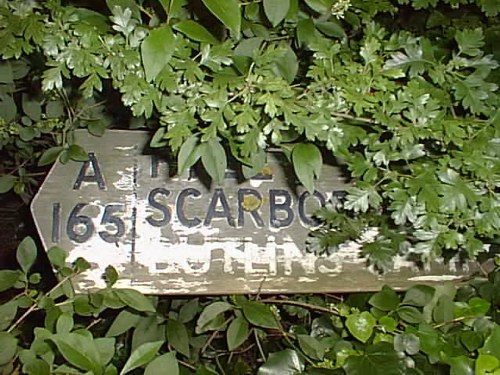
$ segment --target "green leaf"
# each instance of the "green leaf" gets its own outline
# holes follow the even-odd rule
[[[396,309],[400,301],[398,296],[394,290],[388,286],[384,286],[380,292],[373,294],[369,301],[368,300],[369,304],[378,309],[384,311],[391,311]]]
[[[292,151],[292,160],[295,172],[299,180],[311,194],[314,192],[314,179],[319,178],[323,162],[320,150],[313,144],[302,144],[302,143],[295,146]]]
[[[48,149],[44,151],[38,162],[38,166],[44,166],[52,163],[55,162],[58,157],[64,149],[64,148],[60,146],[56,146]]]
[[[5,303],[0,304],[0,331],[5,331],[9,327],[16,316],[18,309],[17,301],[13,300],[12,300]]]
[[[411,324],[416,324],[420,323],[424,321],[424,318],[422,312],[415,307],[411,306],[402,306],[397,309],[397,312],[400,318],[404,321]]]
[[[88,155],[84,148],[78,145],[74,144],[68,147],[68,155],[71,160],[78,161],[87,161],[88,159]]]
[[[105,270],[104,277],[104,279],[108,288],[112,287],[117,281],[119,277],[117,270],[111,265],[108,265]]]
[[[188,300],[180,309],[179,312],[178,320],[183,323],[185,323],[189,322],[193,320],[197,314],[199,310],[199,300],[196,298]]]
[[[0,366],[6,364],[11,361],[14,357],[17,351],[17,340],[11,333],[5,332],[0,332]]]
[[[169,319],[167,323],[167,330],[166,328],[168,342],[175,350],[189,358],[190,356],[189,339],[188,332],[184,324],[174,319]]]
[[[196,327],[196,333],[199,334],[205,331],[207,325],[221,314],[227,311],[235,309],[232,305],[226,302],[218,301],[219,302],[214,302],[204,308],[198,319]]]
[[[149,35],[144,39],[141,45],[141,55],[147,82],[153,82],[160,72],[169,62],[175,49],[175,38],[170,26],[164,25],[151,31]]]
[[[138,311],[145,312],[155,312],[156,310],[152,303],[150,299],[136,290],[130,289],[117,289],[113,292],[120,300],[128,306]]]
[[[457,42],[461,53],[471,56],[478,56],[481,52],[480,48],[484,46],[484,37],[483,33],[482,28],[477,28],[473,30],[468,29],[462,30],[458,29],[455,35],[455,39]]]
[[[72,314],[68,312],[66,312],[61,314],[57,320],[56,325],[56,332],[59,334],[65,334],[70,333],[74,326],[74,323]]]
[[[407,290],[402,303],[406,305],[421,307],[425,306],[430,303],[434,295],[435,291],[433,287],[425,285],[416,285]]]
[[[181,175],[198,161],[201,155],[202,148],[199,144],[199,136],[194,135],[185,140],[179,150],[178,157],[178,175]]]
[[[482,375],[491,374],[496,369],[500,366],[500,361],[495,357],[490,355],[486,355],[480,354],[477,359],[475,365],[475,374],[478,375]]]
[[[106,333],[105,337],[113,337],[118,336],[124,333],[130,329],[137,326],[140,320],[141,316],[135,313],[131,312],[127,310],[122,310],[116,317]]]
[[[67,334],[62,334],[54,335],[51,339],[56,345],[63,357],[72,365],[86,371],[92,371],[97,374],[101,372],[100,356],[97,348],[91,336],[84,335],[76,333],[71,333]]]
[[[420,349],[420,342],[419,337],[413,334],[396,334],[394,337],[394,350],[401,352],[405,352],[410,355],[414,355],[418,353]]]
[[[144,375],[156,375],[161,374],[176,375],[180,375],[179,369],[179,365],[174,352],[170,352],[159,356],[156,358],[146,366],[145,370]]]
[[[403,374],[407,373],[405,365],[399,357],[397,352],[393,349],[391,344],[383,342],[382,342],[367,346],[365,353],[361,355],[352,355],[348,357],[345,363],[344,368],[347,374],[379,375],[398,374]]]
[[[325,354],[326,346],[321,343],[318,338],[307,335],[302,334],[297,336],[298,341],[301,349],[306,355],[313,359],[318,360],[322,360]]]
[[[276,61],[276,67],[277,73],[283,77],[288,83],[292,83],[297,75],[299,65],[297,57],[293,50],[290,46],[286,46],[285,54],[281,58]]]
[[[241,26],[241,14],[239,0],[226,0],[222,1],[218,0],[202,0],[203,3],[215,17],[219,19],[233,34],[234,36],[239,37]]]
[[[248,322],[242,317],[236,317],[230,324],[227,331],[226,338],[229,352],[234,350],[244,343],[247,338],[249,333],[249,329]]]
[[[61,268],[65,266],[66,256],[67,258],[67,252],[59,247],[55,246],[53,246],[48,250],[47,255],[48,258],[52,266],[53,266],[57,268]]]
[[[211,138],[206,143],[202,143],[201,148],[201,159],[204,167],[210,176],[216,184],[222,184],[224,180],[227,163],[226,155],[225,151],[223,147],[217,139]]]
[[[287,14],[290,7],[290,0],[263,0],[263,5],[265,14],[268,19],[274,28],[276,26],[283,20]]]
[[[107,338],[101,337],[94,340],[100,354],[101,362],[101,366],[105,366],[114,358],[115,352],[116,340],[113,338]]]
[[[303,372],[305,368],[304,361],[295,350],[287,349],[282,351],[271,353],[269,357],[265,363],[258,369],[257,375],[290,375],[299,374]]]
[[[364,312],[356,314],[349,315],[346,320],[346,326],[351,334],[360,341],[364,343],[370,338],[373,332],[376,322],[375,318],[368,312],[364,310]]]
[[[0,176],[0,194],[6,193],[7,192],[13,188],[17,179],[15,176],[9,175],[2,175],[4,176]]]
[[[5,83],[9,84],[14,82],[14,78],[12,69],[11,64],[7,61],[2,61],[2,63],[0,63],[0,83]]]
[[[494,327],[492,331],[485,340],[483,347],[479,349],[479,353],[485,355],[492,355],[500,359],[500,327],[498,324],[494,324]]]
[[[153,342],[145,343],[140,346],[133,351],[128,359],[119,375],[123,375],[152,361],[156,355],[156,354],[164,342],[162,341]]]
[[[277,318],[269,307],[263,303],[255,301],[248,301],[242,305],[242,309],[245,317],[250,323],[256,326],[264,328],[276,329],[280,328]]]
[[[19,279],[20,274],[19,271],[9,270],[0,270],[0,292],[2,292],[11,288],[16,284]]]
[[[306,4],[312,9],[318,13],[322,14],[326,14],[331,13],[332,6],[335,0],[305,0]]]
[[[454,318],[453,309],[454,311],[454,306],[453,299],[447,295],[443,295],[439,297],[436,305],[433,310],[433,318],[436,323],[442,323],[450,321]]]
[[[31,236],[26,236],[21,242],[18,246],[16,254],[16,258],[18,263],[25,274],[27,274],[31,268],[35,261],[37,257],[37,248],[35,243]]]
[[[41,104],[39,100],[34,99],[29,96],[23,93],[22,100],[23,112],[31,119],[36,122],[40,121],[41,117],[42,110],[41,109]]]
[[[218,44],[219,42],[208,30],[197,22],[190,20],[185,20],[177,23],[172,28],[182,33],[191,39],[199,42],[203,42],[211,44]]]
[[[14,120],[16,118],[17,112],[17,107],[15,102],[13,98],[9,95],[0,95],[0,117],[2,117],[7,123]]]

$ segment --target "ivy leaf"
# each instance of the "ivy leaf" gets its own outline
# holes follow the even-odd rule
[[[264,328],[277,329],[280,327],[278,323],[277,318],[269,307],[263,303],[255,301],[249,301],[242,305],[244,315],[248,321],[256,326]]]
[[[123,375],[152,361],[160,348],[164,342],[162,341],[151,342],[145,343],[141,345],[133,351],[124,366],[119,375]]]
[[[483,33],[482,28],[477,28],[473,30],[468,29],[462,30],[457,30],[455,35],[455,39],[457,42],[461,53],[471,56],[477,56],[482,53],[480,48],[484,46],[484,37]]]
[[[347,319],[345,324],[349,331],[355,338],[364,343],[370,338],[373,332],[376,322],[375,318],[368,312],[364,310],[364,312],[356,314],[349,315]]]
[[[186,20],[176,23],[172,28],[182,33],[191,39],[199,42],[203,42],[211,44],[218,44],[219,42],[212,33],[211,33],[204,27],[197,22],[190,20]]]
[[[295,350],[288,349],[278,352],[271,353],[269,357],[265,363],[258,369],[257,375],[295,374],[299,374],[303,372],[305,368],[304,361]]]
[[[241,27],[241,13],[240,9],[239,0],[226,0],[222,1],[218,0],[202,0],[203,4],[207,7],[212,14],[217,18],[237,37],[239,36]]]
[[[432,287],[427,285],[416,285],[407,290],[402,303],[406,305],[421,307],[425,306],[432,301],[436,290]]]
[[[390,343],[380,342],[366,347],[366,351],[361,355],[352,355],[348,357],[345,363],[344,368],[347,374],[379,375],[396,374],[402,374],[406,373],[406,367]]]
[[[311,194],[314,192],[314,179],[319,178],[323,162],[320,150],[313,144],[304,144],[300,143],[295,146],[292,151],[292,160],[295,172],[299,180]]]
[[[144,39],[141,45],[141,55],[145,73],[146,80],[149,82],[153,82],[160,72],[169,62],[175,49],[175,38],[170,26],[165,25],[151,31],[149,35]]]
[[[368,302],[369,304],[378,309],[384,311],[391,311],[396,309],[400,301],[399,297],[395,291],[391,288],[387,286],[383,286],[382,290],[372,295]]]
[[[18,246],[16,254],[16,259],[24,273],[27,274],[31,268],[35,261],[37,256],[37,248],[35,243],[33,239],[29,236],[24,238]]]
[[[212,138],[205,143],[202,143],[200,153],[201,151],[201,157],[202,163],[204,167],[210,176],[216,184],[222,184],[224,180],[225,173],[227,166],[227,160],[225,151],[223,147],[220,143],[218,139]]]
[[[266,16],[272,25],[274,28],[284,19],[288,12],[290,5],[290,0],[263,0],[263,5]]]
[[[248,322],[242,317],[236,317],[230,324],[228,328],[226,337],[227,341],[228,349],[230,351],[237,349],[240,345],[244,343],[248,336],[249,330],[248,326]]]

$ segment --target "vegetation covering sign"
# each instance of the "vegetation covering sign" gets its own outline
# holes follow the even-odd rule
[[[156,153],[148,155],[143,152],[149,139],[147,132],[111,131],[100,137],[77,133],[78,141],[86,150],[88,156],[80,162],[56,163],[33,203],[34,214],[47,249],[55,245],[69,251],[69,262],[82,256],[92,264],[92,269],[85,274],[77,286],[81,289],[104,286],[102,275],[107,265],[113,265],[121,275],[121,285],[153,293],[201,293],[274,292],[370,289],[391,278],[391,272],[383,278],[365,268],[366,260],[359,256],[360,243],[372,240],[376,231],[368,231],[356,242],[349,242],[339,251],[329,256],[318,256],[304,251],[308,233],[315,222],[313,214],[334,196],[343,194],[346,185],[337,167],[324,164],[321,178],[312,194],[296,182],[293,174],[286,171],[287,160],[283,153],[269,152],[262,172],[244,182],[236,170],[227,169],[222,184],[211,184],[201,169],[192,168],[180,176],[171,176],[177,169],[173,162]],[[408,282],[407,277],[398,276],[402,269],[408,271],[409,263],[397,262],[392,275],[402,283]],[[437,279],[461,278],[448,269],[448,275]],[[412,275],[418,279],[433,280],[433,276]]]

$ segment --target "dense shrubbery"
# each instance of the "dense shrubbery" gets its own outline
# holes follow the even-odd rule
[[[336,245],[355,238],[368,227],[380,227],[378,239],[362,248],[372,265],[380,269],[390,267],[394,254],[410,255],[426,262],[446,254],[473,257],[497,245],[500,228],[500,120],[498,88],[500,81],[500,5],[497,0],[197,0],[109,0],[101,2],[0,0],[0,194],[13,189],[28,201],[39,178],[57,157],[64,162],[87,157],[83,149],[73,142],[73,131],[81,127],[98,136],[111,127],[151,129],[151,147],[166,147],[177,155],[180,170],[201,162],[216,184],[222,179],[228,156],[239,161],[244,175],[249,177],[263,169],[266,147],[279,147],[292,162],[298,181],[312,191],[325,154],[335,158],[352,184],[344,198],[318,213],[324,225],[312,233],[308,249],[318,253],[336,251]],[[343,303],[330,296],[298,296],[287,299],[235,298],[168,300],[144,297],[135,292],[108,289],[85,296],[74,296],[68,283],[73,273],[85,267],[84,260],[70,269],[62,264],[63,251],[53,249],[50,260],[59,271],[60,284],[50,292],[41,294],[31,289],[40,279],[29,271],[35,249],[29,239],[24,241],[18,254],[22,271],[1,271],[0,288],[21,287],[22,294],[2,306],[0,364],[34,374],[45,374],[66,362],[60,373],[110,373],[148,363],[151,369],[181,364],[182,372],[196,367],[200,373],[242,374],[246,372],[277,373],[438,373],[498,372],[500,333],[497,323],[497,270],[457,290],[452,286],[414,287],[401,296],[387,288],[373,295],[350,295]],[[28,323],[17,311],[30,311]],[[33,321],[44,320],[42,324],[31,333]],[[111,269],[107,272],[110,284],[115,277]]]

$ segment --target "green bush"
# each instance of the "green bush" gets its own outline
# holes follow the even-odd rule
[[[47,291],[37,286],[42,282],[40,274],[30,271],[38,253],[34,241],[28,236],[19,245],[17,254],[20,270],[0,270],[0,291],[12,290],[14,296],[0,304],[0,368],[3,374],[20,373],[31,375],[56,374],[199,374],[346,374],[351,375],[382,374],[496,374],[500,372],[500,330],[498,308],[500,304],[500,267],[486,275],[479,275],[460,287],[448,283],[435,286],[416,285],[401,294],[386,286],[376,293],[352,294],[348,296],[322,295],[301,295],[286,297],[233,296],[192,298],[147,297],[134,290],[113,288],[118,276],[114,268],[108,268],[103,276],[108,284],[106,288],[85,294],[75,294],[72,287],[72,278],[90,266],[80,258],[70,268],[65,261],[66,251],[56,247],[48,250],[48,257],[57,274],[58,283]]]

